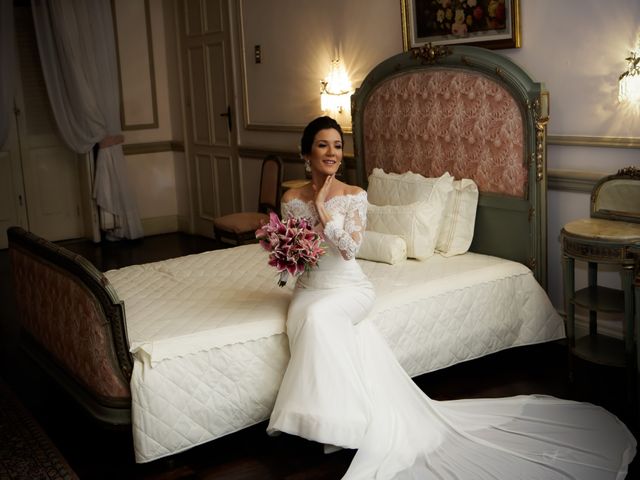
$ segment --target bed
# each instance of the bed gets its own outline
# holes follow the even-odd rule
[[[512,347],[551,341],[564,337],[564,325],[546,295],[546,204],[545,152],[546,92],[511,61],[493,52],[473,47],[427,47],[393,56],[373,69],[352,98],[354,163],[346,175],[364,187],[376,168],[393,175],[411,171],[433,179],[448,172],[457,178],[473,179],[479,190],[471,251],[453,256],[434,254],[422,260],[410,259],[393,263],[358,260],[376,288],[377,301],[368,321],[376,323],[407,372],[413,377]],[[101,272],[80,256],[14,226],[8,232],[11,264],[18,311],[28,351],[97,419],[113,425],[132,425],[137,462],[148,462],[177,453],[268,419],[289,355],[285,330],[286,312],[292,287],[278,288],[274,271],[266,265],[266,253],[256,244]]]

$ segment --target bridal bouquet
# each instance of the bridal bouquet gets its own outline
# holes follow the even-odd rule
[[[269,252],[268,264],[275,267],[280,274],[278,284],[282,288],[287,282],[289,275],[296,276],[316,266],[320,256],[324,254],[325,250],[322,245],[322,236],[314,230],[307,220],[303,218],[289,218],[283,223],[275,212],[270,212],[269,221],[256,231],[256,237],[263,248]]]

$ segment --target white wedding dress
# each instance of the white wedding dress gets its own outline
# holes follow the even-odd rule
[[[552,480],[557,479],[596,480],[624,478],[635,453],[636,441],[624,424],[606,410],[591,404],[562,400],[546,396],[518,396],[513,398],[433,401],[420,390],[402,368],[372,322],[363,321],[374,304],[374,290],[354,258],[364,230],[367,202],[365,191],[355,195],[333,197],[325,203],[332,218],[324,230],[328,250],[314,270],[299,276],[288,314],[287,326],[291,355],[267,429],[268,433],[286,432],[325,444],[358,449],[344,479],[498,479],[502,480],[531,479]],[[295,199],[283,205],[283,217],[307,217],[314,225],[319,221],[314,205]]]

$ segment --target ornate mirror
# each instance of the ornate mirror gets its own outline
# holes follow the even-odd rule
[[[640,169],[633,167],[628,167],[619,170],[617,174],[608,176],[601,179],[595,186],[591,195],[591,217],[640,223]]]

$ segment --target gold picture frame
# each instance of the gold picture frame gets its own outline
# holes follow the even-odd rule
[[[449,44],[472,45],[492,49],[517,48],[521,47],[520,20],[520,7],[519,0],[401,0],[403,43],[403,51],[429,44]]]

